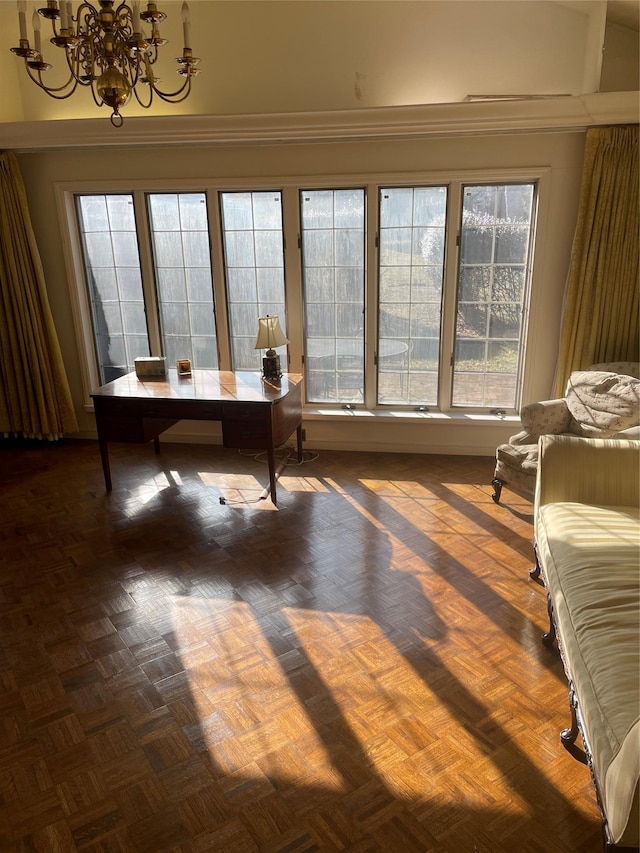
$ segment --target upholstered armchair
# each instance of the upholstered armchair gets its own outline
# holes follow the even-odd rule
[[[538,459],[538,441],[541,435],[556,434],[569,434],[586,437],[604,438],[608,437],[640,439],[640,362],[614,362],[591,365],[587,370],[572,372],[563,398],[532,403],[523,407],[520,413],[522,430],[497,448],[492,497],[495,502],[499,502],[503,486],[507,485],[515,491],[532,497],[535,490]]]

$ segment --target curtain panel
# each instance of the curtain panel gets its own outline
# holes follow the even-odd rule
[[[594,128],[587,130],[581,191],[576,231],[566,291],[560,353],[556,377],[555,396],[562,396],[571,371],[582,369],[593,363],[620,361],[636,361],[640,359],[639,316],[639,210],[638,125]]]
[[[43,271],[30,218],[25,191],[16,158],[11,152],[0,152],[0,434],[31,438],[59,439],[65,433],[79,431],[46,290]]]

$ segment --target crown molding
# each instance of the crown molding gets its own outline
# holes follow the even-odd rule
[[[594,126],[612,124],[634,124],[640,121],[639,92],[618,92],[499,101],[489,100],[448,104],[384,107],[370,109],[300,113],[210,116],[148,116],[127,118],[121,128],[113,128],[105,118],[25,122],[0,123],[0,149],[22,152],[77,148],[111,148],[126,147],[309,143],[382,139],[403,139],[432,137],[582,130]]]

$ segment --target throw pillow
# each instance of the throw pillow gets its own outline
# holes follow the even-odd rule
[[[631,376],[602,371],[577,371],[571,374],[567,388],[566,397],[567,405],[572,416],[571,432],[582,437],[608,437],[621,431],[640,424],[640,380]]]

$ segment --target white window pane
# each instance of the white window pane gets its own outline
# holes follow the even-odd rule
[[[244,193],[232,192],[222,194],[222,206],[225,231],[227,232],[235,230],[251,230],[253,227],[253,214],[252,195],[250,192]]]
[[[101,310],[96,313],[95,323],[96,331],[100,334],[106,334],[112,336],[122,334],[123,330],[121,307],[119,303],[101,303]]]
[[[255,233],[255,256],[256,266],[261,267],[283,267],[283,252],[282,231],[260,231]]]
[[[168,267],[181,268],[185,266],[181,233],[177,231],[168,231],[158,232],[154,231],[154,238],[153,242],[154,254],[154,259],[156,268],[164,268]],[[154,227],[152,219],[152,228]]]
[[[256,270],[257,278],[257,285],[258,301],[260,305],[276,304],[280,306],[280,302],[284,289],[283,268],[268,268]]]
[[[411,294],[411,266],[380,267],[379,276],[379,288],[380,300],[385,303],[398,302],[402,302],[409,303]]]
[[[305,267],[309,268],[318,267],[333,267],[335,262],[334,253],[334,233],[330,230],[323,229],[319,230],[311,230],[305,231],[303,239],[303,247],[305,262]]]
[[[183,230],[190,231],[199,231],[208,232],[208,227],[206,198],[203,193],[191,193],[189,194],[181,194],[179,198],[181,226]]]
[[[427,228],[418,228],[414,229],[413,242],[413,255],[412,262],[415,264],[433,265],[441,268],[444,262],[445,231],[443,227],[431,227]]]
[[[199,267],[210,268],[210,252],[208,236],[208,232],[195,231],[193,232],[183,232],[182,238],[183,242],[184,261],[185,267]]]
[[[190,307],[190,331],[193,336],[213,335],[214,329],[214,317],[210,305],[204,304],[192,304]]]
[[[362,193],[360,189],[354,190],[344,190],[336,191],[335,196],[335,225],[337,229],[350,228],[362,231],[364,224],[364,207]]]
[[[173,194],[154,194],[149,196],[150,215],[153,222],[153,229],[156,234],[161,231],[180,231],[180,213],[179,209],[178,196]]]
[[[516,263],[525,264],[527,257],[529,238],[529,230],[517,227],[512,227],[504,226],[496,230],[496,263]]]
[[[161,303],[179,301],[186,302],[185,269],[166,268],[157,270],[157,274],[158,296]]]
[[[186,303],[163,303],[161,309],[161,313],[164,336],[185,335],[189,335],[189,317]]]
[[[447,191],[445,187],[430,187],[428,188],[416,188],[414,195],[413,225],[434,226],[441,228],[445,223],[447,196]]]
[[[193,357],[193,353],[191,343],[191,339],[189,335],[165,335],[163,339],[164,349],[164,353],[170,366],[174,366],[177,360],[187,358],[191,360],[195,368],[196,366]]]
[[[115,265],[111,236],[109,232],[104,233],[89,233],[85,235],[84,243],[86,262],[90,268],[95,268],[106,267],[113,268]]]
[[[145,335],[146,331],[146,319],[140,303],[122,303],[122,308],[123,328],[126,335]]]
[[[90,273],[90,287],[95,299],[100,299],[104,301],[116,301],[119,296],[117,275],[115,268],[93,268]]]
[[[184,270],[187,289],[187,301],[203,302],[205,301],[210,302],[212,299],[212,281],[210,269],[196,268]]]
[[[244,337],[253,336],[254,343],[257,334],[259,313],[255,304],[247,303],[249,304],[230,304],[230,318],[232,327],[234,331],[234,335],[238,337]]]
[[[193,366],[198,369],[216,369],[218,362],[217,351],[214,338],[210,336],[206,337],[202,337],[192,336],[191,340],[192,346],[192,354],[191,358]]]
[[[354,229],[342,229],[335,232],[335,249],[336,247],[335,260],[336,266],[354,266],[362,268],[364,261],[364,233],[362,229],[358,230]]]
[[[135,220],[133,203],[133,199],[128,195],[108,195],[106,198],[110,230],[114,232],[121,231],[127,231],[135,233]]]
[[[229,268],[227,271],[227,278],[229,298],[232,302],[256,302],[257,296],[257,278],[255,268]]]
[[[82,222],[82,226],[84,233],[94,232],[105,232],[109,231],[109,223],[106,200],[105,196],[90,196],[83,196],[78,199]]]
[[[114,234],[113,247],[114,261],[116,266],[121,267],[134,267],[139,268],[139,257],[137,239],[135,232],[123,232]]]
[[[231,231],[226,234],[225,239],[225,259],[228,267],[256,267],[253,232],[243,231]]]
[[[307,267],[305,271],[305,291],[307,304],[315,302],[321,302],[325,303],[332,302],[334,298],[334,282],[335,272],[333,268],[311,268]]]
[[[414,190],[411,188],[394,188],[387,189],[381,194],[380,209],[380,214],[385,223],[385,228],[387,229],[404,226],[411,227],[413,220],[413,202]]]
[[[280,193],[253,193],[253,213],[254,217],[253,228],[257,230],[269,229],[281,231],[282,227],[282,222],[280,198]]]
[[[130,268],[121,268],[117,269],[117,277],[120,296],[121,299],[128,302],[137,301],[142,304],[142,282],[140,268],[128,267]]]

